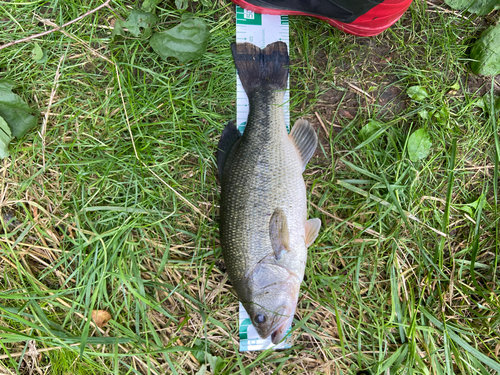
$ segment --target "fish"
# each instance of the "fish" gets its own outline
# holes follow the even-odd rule
[[[219,231],[222,253],[229,278],[238,297],[248,314],[259,336],[264,339],[270,336],[273,343],[277,344],[285,337],[292,323],[298,301],[300,286],[303,281],[307,257],[307,248],[316,240],[322,222],[317,218],[307,220],[307,203],[305,182],[302,175],[308,162],[315,152],[318,140],[313,127],[304,119],[297,120],[288,135],[283,112],[284,93],[287,87],[289,59],[287,45],[283,42],[275,42],[262,49],[250,43],[232,43],[231,50],[240,80],[249,100],[249,113],[244,134],[240,133],[232,121],[225,126],[218,144],[217,163],[221,187],[219,225]]]

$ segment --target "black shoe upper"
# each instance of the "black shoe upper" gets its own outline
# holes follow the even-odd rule
[[[346,23],[352,22],[362,15],[366,13],[377,5],[385,0],[245,0],[247,3],[264,8],[286,10],[296,11],[334,19]]]

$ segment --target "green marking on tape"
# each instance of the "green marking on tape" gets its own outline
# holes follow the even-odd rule
[[[238,6],[236,8],[236,23],[240,25],[262,25],[262,15],[248,10],[246,10]]]
[[[243,131],[244,132],[247,122],[245,121],[246,122],[241,122],[243,123],[239,124],[238,129],[242,135]]]
[[[240,333],[247,333],[248,327],[249,326],[251,325],[251,320],[247,318],[242,321],[240,325]]]
[[[247,331],[248,331],[248,327],[251,325],[251,321],[250,319],[246,319],[242,321],[239,328],[239,336],[241,340],[247,340],[248,336]]]

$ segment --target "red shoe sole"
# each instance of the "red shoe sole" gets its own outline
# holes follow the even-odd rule
[[[279,15],[302,15],[314,17],[326,21],[331,25],[345,32],[358,36],[366,37],[378,35],[391,26],[401,17],[411,4],[413,0],[387,0],[382,3],[377,5],[366,13],[351,23],[345,23],[329,18],[301,12],[299,11],[292,11],[259,7],[246,2],[245,0],[231,0],[236,4],[244,8],[260,14]]]

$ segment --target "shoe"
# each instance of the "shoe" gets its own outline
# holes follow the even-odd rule
[[[303,15],[315,17],[326,21],[331,25],[341,30],[354,35],[367,37],[378,35],[396,22],[410,6],[412,0],[231,0],[236,4],[245,9],[253,11],[260,14],[283,15]]]

